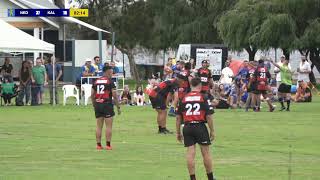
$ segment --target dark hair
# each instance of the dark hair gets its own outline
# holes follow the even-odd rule
[[[186,64],[184,65],[186,70],[190,70],[192,65],[191,64],[190,62],[186,62],[188,63],[184,63]]]
[[[99,56],[95,56],[94,59],[95,61],[96,59],[97,58],[101,58]]]
[[[259,64],[263,64],[264,62],[263,58],[262,60],[261,58],[258,62]]]
[[[110,66],[104,66],[102,70],[104,72],[108,71],[106,70],[114,69]]]
[[[22,61],[21,71],[23,71],[24,67],[24,63],[25,64],[29,62],[26,60],[24,61]],[[27,69],[29,68],[28,66]]]
[[[190,84],[191,84],[192,87],[197,87],[200,83],[201,85],[201,79],[198,77],[196,77],[192,79]]]
[[[143,95],[143,91],[141,86],[137,86],[136,89],[136,94],[139,95]],[[138,91],[139,88],[141,88],[141,92]]]

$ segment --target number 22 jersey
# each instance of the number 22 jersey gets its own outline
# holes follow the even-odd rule
[[[178,110],[178,114],[182,116],[184,122],[186,123],[196,121],[202,122],[206,122],[206,115],[209,115],[214,113],[213,107],[210,104],[210,100],[209,102],[202,93],[193,91],[193,92],[188,93],[182,100],[179,104]]]

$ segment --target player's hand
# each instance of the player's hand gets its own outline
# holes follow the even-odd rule
[[[183,138],[181,133],[177,133],[176,135],[177,139],[180,143],[182,142]]]
[[[214,131],[211,131],[210,134],[210,139],[212,142],[215,138],[215,134]]]

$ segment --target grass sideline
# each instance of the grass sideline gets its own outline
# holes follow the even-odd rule
[[[189,179],[184,159],[185,151],[184,147],[176,142],[174,135],[157,135],[156,130],[155,114],[150,106],[140,107],[123,106],[123,115],[115,117],[113,143],[114,151],[95,151],[95,125],[94,114],[91,106],[75,106],[71,105],[54,107],[47,105],[36,107],[0,107],[0,179],[33,179],[76,179],[139,180],[143,179],[158,180],[176,180]],[[288,179],[289,154],[292,150],[292,179],[315,180],[320,178],[320,138],[319,134],[320,126],[320,99],[318,95],[312,103],[299,104],[293,103],[292,112],[256,113],[252,112],[246,113],[241,110],[216,110],[215,119],[217,138],[211,150],[215,161],[215,173],[219,180],[277,180]],[[198,179],[206,179],[205,173],[199,151],[197,151],[196,172]],[[169,117],[168,124],[169,129],[174,130],[175,119]],[[266,112],[266,107],[261,110]]]

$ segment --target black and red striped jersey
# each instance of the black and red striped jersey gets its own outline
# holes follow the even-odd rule
[[[267,89],[268,79],[272,78],[270,73],[266,67],[258,67],[255,72],[255,74],[254,74],[257,85],[257,89],[260,90],[265,90]]]
[[[202,84],[202,91],[208,91],[210,89],[209,85],[209,81],[212,77],[211,71],[209,69],[205,68],[199,68],[197,72],[197,76],[200,77]]]
[[[210,104],[210,102],[202,93],[198,92],[194,92],[192,91],[185,96],[179,104],[177,111],[178,114],[182,116],[184,122],[190,122],[195,121],[206,122],[206,116],[214,113],[213,107]]]
[[[186,94],[190,92],[190,88],[189,77],[191,76],[191,72],[188,70],[184,70],[182,71],[176,76],[182,80],[181,84],[179,85],[178,94],[178,98],[181,100]]]
[[[153,97],[160,96],[167,96],[169,93],[174,92],[176,91],[178,87],[178,83],[176,79],[170,79],[172,80],[167,80],[162,82],[157,85],[157,87],[152,90],[151,91],[149,95],[149,96]]]
[[[95,96],[96,102],[101,103],[107,102],[110,103],[112,102],[112,90],[116,88],[115,84],[114,83],[111,78],[104,77],[100,77],[102,78],[97,79],[94,83],[92,87],[96,92]]]

